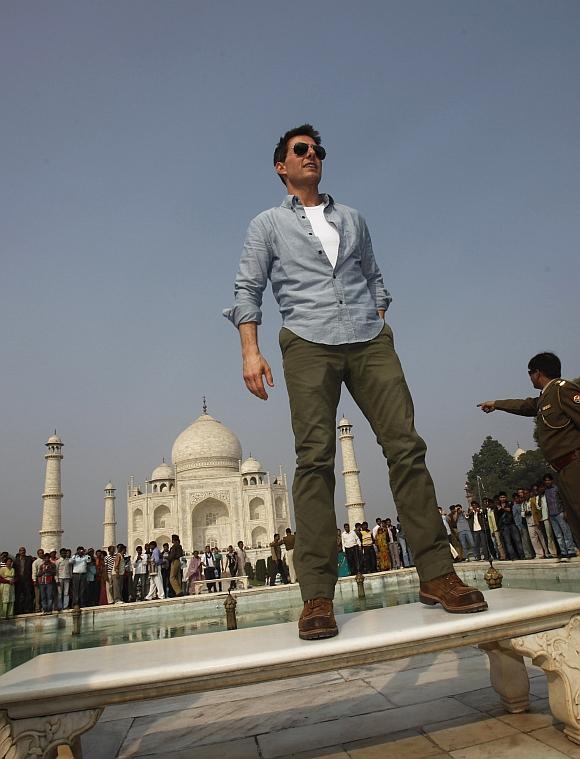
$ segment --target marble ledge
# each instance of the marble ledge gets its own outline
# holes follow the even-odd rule
[[[313,642],[299,641],[295,623],[286,623],[263,628],[250,628],[197,635],[194,650],[189,637],[131,643],[102,648],[62,652],[41,655],[0,677],[0,705],[14,717],[31,716],[45,712],[47,698],[59,699],[60,708],[75,710],[134,700],[135,691],[139,689],[142,698],[156,697],[156,684],[160,679],[169,684],[168,695],[268,681],[270,669],[282,666],[287,676],[319,672],[422,653],[499,640],[564,626],[580,609],[580,595],[560,592],[500,589],[486,594],[490,607],[486,613],[451,616],[439,608],[415,604],[370,610],[338,617],[339,637]]]

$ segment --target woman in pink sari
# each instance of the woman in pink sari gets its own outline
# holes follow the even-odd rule
[[[202,578],[201,570],[202,562],[199,556],[199,551],[195,550],[191,558],[184,578],[188,583],[188,590],[189,594],[201,594],[202,584],[201,582]]]

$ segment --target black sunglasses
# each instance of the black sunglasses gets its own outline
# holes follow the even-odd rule
[[[311,144],[303,142],[298,142],[293,145],[293,150],[295,154],[300,157],[306,155],[311,146],[316,156],[320,161],[324,160],[326,156],[326,152],[325,148],[319,145],[315,144]]]

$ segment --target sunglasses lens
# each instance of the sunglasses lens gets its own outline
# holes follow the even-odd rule
[[[301,157],[307,154],[308,151],[311,146],[307,143],[302,142],[298,142],[294,144],[293,148],[295,155]],[[324,160],[326,156],[326,151],[322,146],[318,145],[312,145],[313,150],[316,156],[320,161]]]

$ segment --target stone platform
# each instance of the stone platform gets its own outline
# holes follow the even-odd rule
[[[568,741],[548,710],[546,678],[538,667],[528,666],[530,681],[530,710],[521,714],[507,714],[500,704],[497,693],[489,685],[489,659],[479,648],[465,648],[269,683],[108,707],[94,729],[82,739],[84,759],[155,759],[163,755],[178,759],[225,759],[273,759],[279,757],[342,759],[382,759],[389,756],[411,759],[563,759],[569,757],[580,759],[580,747]]]

